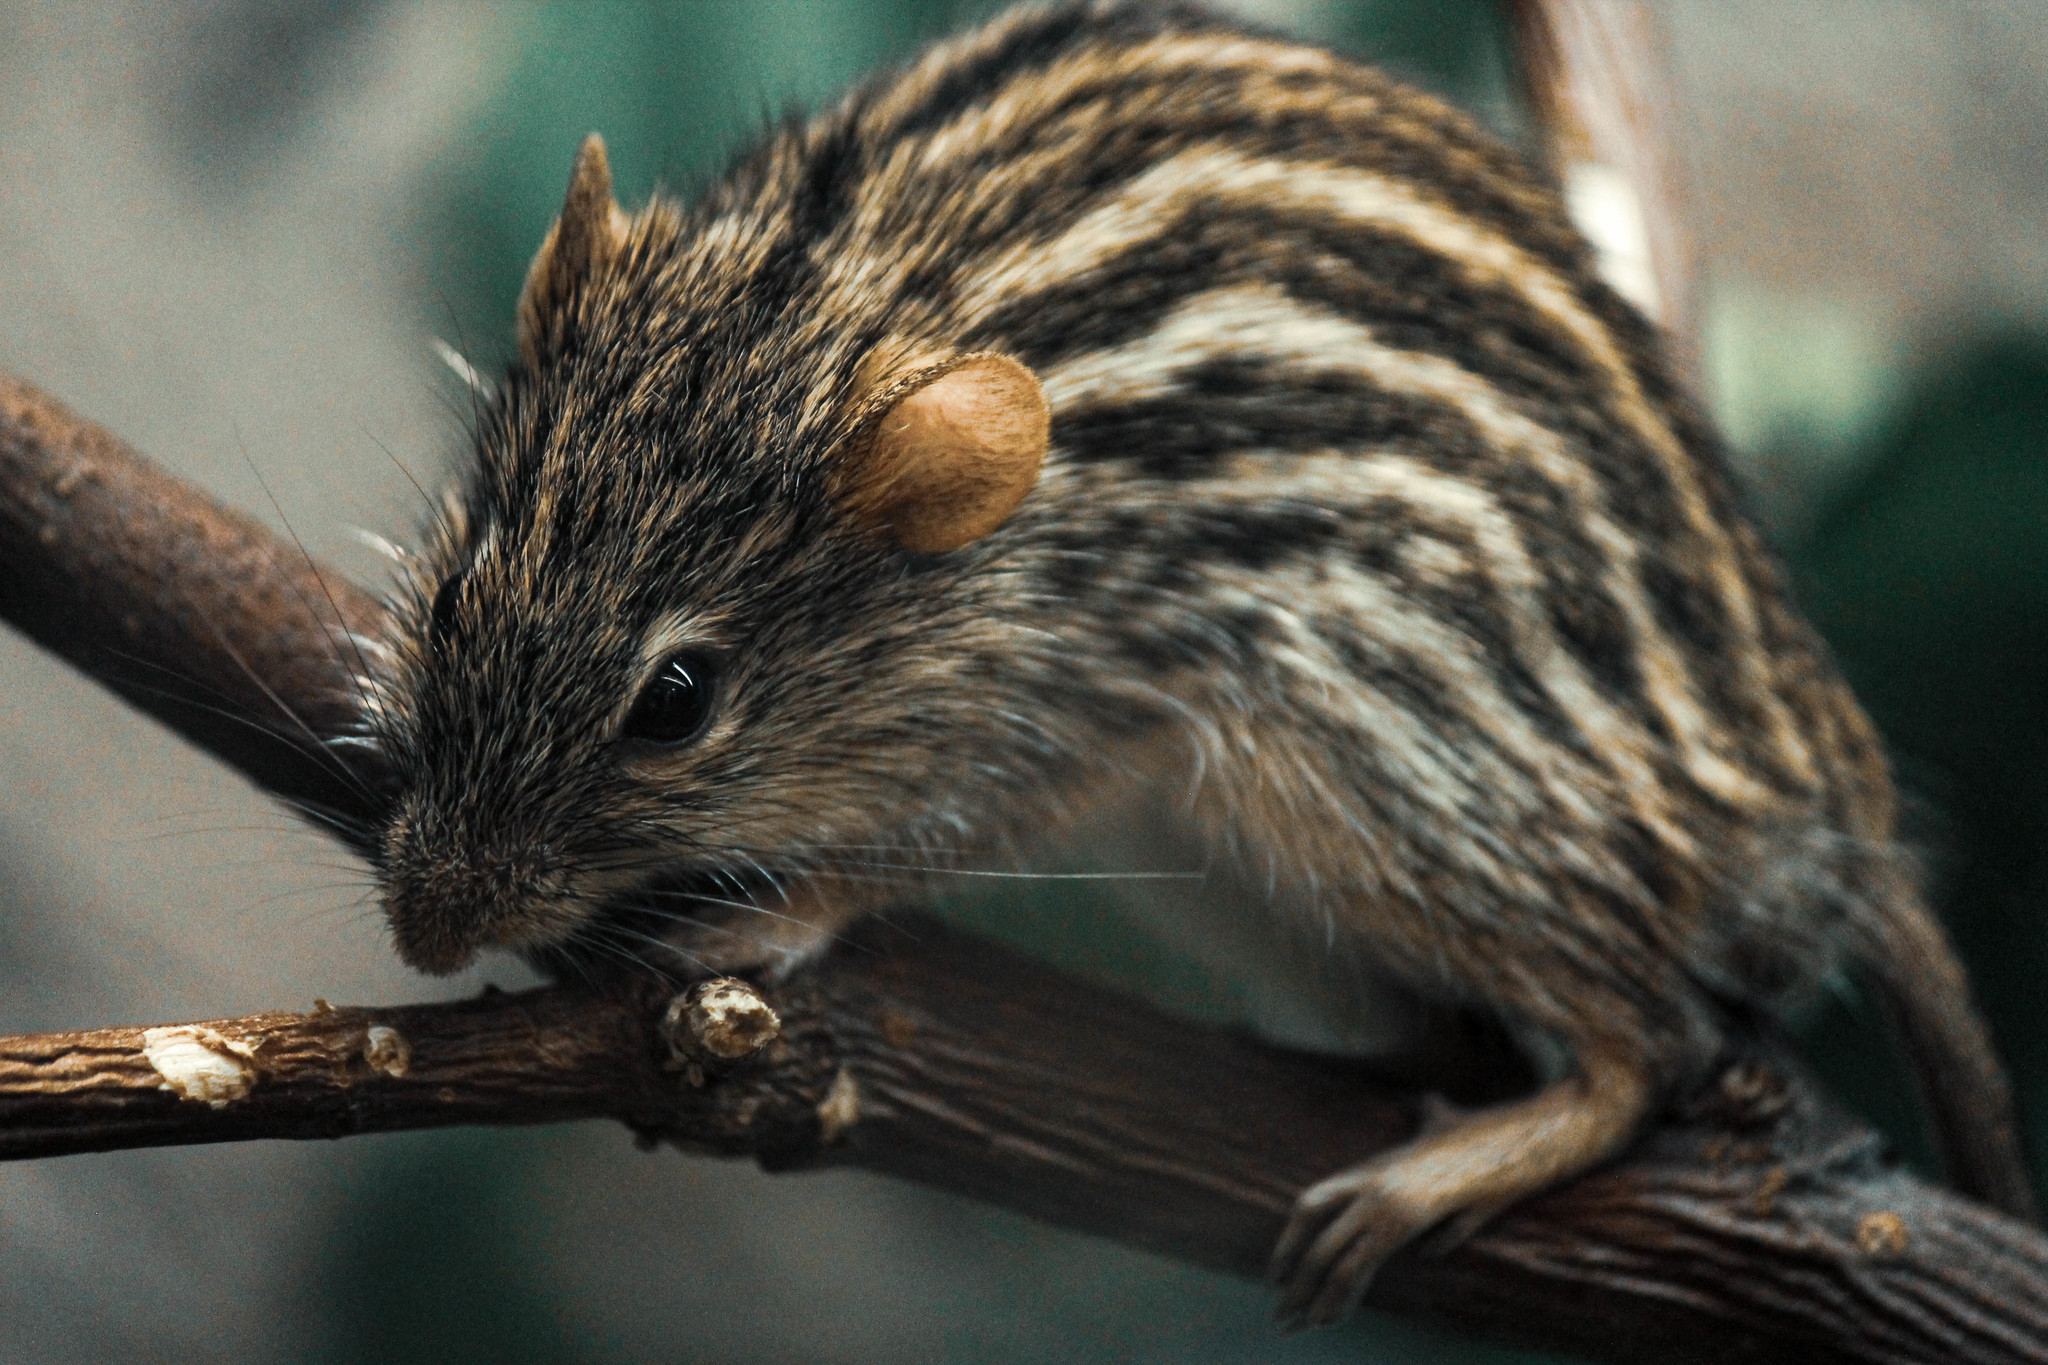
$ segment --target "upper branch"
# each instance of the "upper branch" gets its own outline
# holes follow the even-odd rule
[[[0,617],[273,793],[295,804],[356,821],[372,812],[377,774],[360,761],[345,769],[321,743],[360,722],[350,682],[356,637],[376,638],[382,613],[377,600],[252,521],[150,464],[105,429],[81,420],[25,383],[0,374]]]

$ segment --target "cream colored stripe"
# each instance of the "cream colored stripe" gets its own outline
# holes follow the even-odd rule
[[[973,159],[992,140],[1055,115],[1083,89],[1121,75],[1127,88],[1104,93],[1112,101],[1120,94],[1125,102],[1178,101],[1174,78],[1200,72],[1235,72],[1270,83],[1279,77],[1307,72],[1327,74],[1338,70],[1341,61],[1325,51],[1226,33],[1164,35],[1129,47],[1090,46],[1026,78],[1011,79],[994,97],[965,111],[925,141],[919,153],[920,170],[930,171]]]
[[[1444,404],[1465,415],[1496,449],[1519,454],[1573,497],[1587,533],[1604,554],[1603,587],[1629,621],[1648,695],[1679,742],[1681,761],[1697,783],[1731,801],[1756,800],[1765,790],[1715,749],[1716,730],[1693,691],[1688,670],[1660,628],[1640,586],[1637,544],[1608,516],[1600,483],[1557,434],[1526,416],[1477,376],[1443,357],[1387,347],[1367,327],[1325,309],[1306,305],[1269,286],[1247,285],[1191,296],[1150,333],[1132,345],[1076,357],[1041,376],[1055,410],[1074,404],[1134,401],[1172,393],[1184,368],[1221,355],[1258,356],[1324,370],[1354,370],[1386,388]],[[1611,770],[1632,783],[1654,784],[1638,727],[1609,704],[1548,630],[1537,640],[1518,639],[1543,683],[1576,718]],[[1530,592],[1536,583],[1518,538],[1481,540],[1500,560],[1488,568],[1495,576],[1512,567],[1511,587]],[[1470,505],[1439,500],[1417,503],[1471,523]],[[1524,614],[1532,621],[1546,618],[1532,603]]]
[[[1685,829],[1660,817],[1657,787],[1628,787],[1545,736],[1499,693],[1497,680],[1456,627],[1403,595],[1384,578],[1334,558],[1267,569],[1221,569],[1206,584],[1190,612],[1257,611],[1272,632],[1265,653],[1287,680],[1283,687],[1305,691],[1333,719],[1371,738],[1373,764],[1396,774],[1403,798],[1434,807],[1453,827],[1481,803],[1498,811],[1555,812],[1580,830],[1611,825],[1618,797],[1681,852],[1693,849]],[[1278,781],[1270,767],[1279,753],[1268,747],[1257,754],[1216,751],[1207,766],[1239,775],[1218,796],[1233,803],[1252,797],[1294,807],[1301,822],[1289,836],[1324,845],[1317,832],[1334,813],[1364,839],[1339,860],[1349,866],[1385,833],[1363,823],[1354,796],[1340,786],[1311,801],[1303,798],[1320,780],[1343,770],[1344,763],[1313,762]],[[1385,647],[1390,662],[1416,670],[1415,685],[1447,695],[1498,747],[1473,748],[1415,713],[1402,699],[1362,682],[1326,638],[1327,624],[1302,615],[1304,604],[1355,629],[1361,644]],[[1489,847],[1484,838],[1464,841],[1461,857],[1490,859],[1489,880],[1534,898],[1556,888],[1528,881],[1531,868],[1574,867],[1599,880],[1626,878],[1599,841],[1551,839],[1543,846]],[[1246,457],[1270,465],[1269,478],[1322,505],[1359,491],[1334,465],[1359,463],[1351,458],[1289,455]],[[1401,456],[1368,459],[1380,492],[1477,509],[1469,489]],[[1255,713],[1271,704],[1269,687],[1243,698],[1224,680],[1207,711]],[[1224,478],[1212,487],[1220,497],[1244,493],[1246,485]]]
[[[1128,48],[1089,45],[1026,77],[1016,73],[982,102],[965,108],[937,130],[890,145],[888,157],[863,182],[855,205],[833,248],[822,252],[828,289],[855,308],[864,300],[894,294],[901,280],[916,269],[954,264],[955,225],[973,222],[1004,200],[1033,192],[1070,171],[1078,158],[1103,154],[1092,145],[1115,121],[1147,116],[1169,122],[1183,101],[1176,76],[1201,71],[1234,73],[1248,89],[1257,81],[1263,91],[1288,73],[1334,71],[1342,63],[1326,52],[1227,33],[1163,35]],[[939,83],[988,46],[978,40],[972,48],[937,51],[866,112],[861,121],[870,139],[886,146],[893,127],[925,100]],[[1024,128],[1034,129],[1033,149],[988,163],[987,148]],[[928,197],[929,209],[913,224],[902,222],[899,206],[907,190]],[[1371,97],[1347,93],[1344,107],[1368,118],[1380,103]],[[1106,86],[1091,101],[1073,103],[1090,86]]]
[[[1415,91],[1384,96],[1382,74],[1322,50],[1234,33],[1162,34],[1131,46],[1091,43],[1038,70],[1011,70],[1001,87],[936,130],[899,145],[891,161],[894,175],[974,172],[962,184],[962,196],[979,199],[992,181],[1002,189],[1034,179],[1040,166],[1070,167],[1076,154],[1102,156],[1100,149],[1075,147],[1076,138],[1094,142],[1140,115],[1170,119],[1181,110],[1213,115],[1213,90],[1202,91],[1200,111],[1191,109],[1185,77],[1197,73],[1231,76],[1228,100],[1245,115],[1270,125],[1303,122],[1360,138],[1390,138],[1421,147],[1457,175],[1490,180],[1494,192],[1533,215],[1563,208],[1532,175],[1502,179],[1499,166],[1512,155],[1488,150],[1491,139],[1457,111]],[[868,109],[862,126],[877,141],[896,137],[896,126],[960,68],[982,58],[1013,25],[1003,22],[966,43],[939,48]],[[1032,128],[1035,151],[989,166],[983,160],[990,145]],[[1313,84],[1289,79],[1307,73],[1326,78]],[[870,193],[885,189],[886,174],[870,182]]]
[[[1718,524],[1702,493],[1689,455],[1643,393],[1631,364],[1601,323],[1584,308],[1570,285],[1542,262],[1497,233],[1423,197],[1412,186],[1363,170],[1328,164],[1249,158],[1227,147],[1205,146],[1175,155],[1134,179],[1125,189],[1048,243],[1025,242],[1000,255],[962,286],[961,313],[971,321],[1049,287],[1071,284],[1116,255],[1179,225],[1181,208],[1220,197],[1321,213],[1402,233],[1454,263],[1477,283],[1517,293],[1574,339],[1602,376],[1614,411],[1657,457],[1690,528],[1710,549],[1710,568],[1738,641],[1758,639],[1757,612],[1727,530]],[[1761,650],[1741,646],[1738,661],[1753,697],[1767,715],[1778,755],[1805,780],[1814,781],[1812,756],[1774,688]]]
[[[1347,452],[1319,458],[1249,452],[1234,458],[1225,476],[1175,485],[1180,496],[1201,505],[1297,503],[1338,512],[1377,497],[1394,497],[1437,521],[1465,528],[1485,561],[1482,569],[1515,603],[1515,616],[1508,623],[1523,661],[1578,725],[1622,796],[1642,819],[1678,848],[1689,847],[1689,836],[1669,818],[1643,727],[1601,695],[1548,628],[1537,593],[1540,577],[1511,518],[1482,487],[1400,455]],[[1592,797],[1575,786],[1581,774],[1558,762],[1569,755],[1527,722],[1511,699],[1496,695],[1474,711],[1527,764],[1551,777],[1553,801],[1573,810]],[[1425,659],[1442,652],[1459,659],[1466,643],[1451,626],[1419,618],[1411,603],[1394,613],[1379,599],[1367,611],[1350,601],[1350,618],[1360,631]],[[1704,746],[1687,744],[1680,759],[1703,785],[1742,784],[1748,779]],[[1324,559],[1317,567],[1333,576],[1326,589],[1305,589],[1308,600],[1346,600],[1366,591],[1364,578],[1348,586],[1341,563]],[[1469,665],[1459,669],[1460,684],[1469,690],[1496,691],[1491,675]],[[1697,705],[1683,689],[1682,672],[1677,697],[1653,697],[1660,710],[1670,701],[1697,716]],[[1369,589],[1383,598],[1392,590],[1373,578]]]

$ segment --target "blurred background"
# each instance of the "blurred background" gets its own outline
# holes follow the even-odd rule
[[[460,443],[466,399],[431,347],[442,337],[487,368],[506,351],[516,283],[555,210],[580,136],[603,130],[629,207],[660,185],[686,193],[774,108],[824,100],[851,78],[995,7],[947,0],[690,0],[539,5],[173,0],[51,5],[0,3],[0,366],[45,387],[231,503],[287,521],[313,552],[373,582],[380,571],[353,528],[405,534]],[[1702,377],[1817,616],[1894,745],[1949,922],[1971,960],[2038,1135],[2048,1116],[2048,428],[2048,26],[2035,0],[1668,0],[1666,18],[1692,218],[1706,264]],[[471,1361],[1461,1361],[1512,1360],[1368,1316],[1341,1330],[1282,1340],[1261,1291],[919,1189],[846,1173],[769,1178],[745,1165],[634,1151],[623,1130],[591,1125],[111,1154],[0,1168],[0,1360]],[[13,636],[0,635],[0,1032],[206,1017],[328,999],[390,1003],[527,980],[509,963],[437,983],[409,976],[390,955],[359,869],[216,768]],[[1157,899],[1065,891],[953,906],[961,918],[1173,1005],[1289,1031],[1291,1006],[1231,953],[1190,954],[1160,934]],[[1246,16],[1382,61],[1458,101],[1512,139],[1528,133],[1492,0],[1238,0]],[[1921,1158],[1911,1106],[1872,1012],[1844,987],[1807,1024],[1812,1053],[1841,1092]]]

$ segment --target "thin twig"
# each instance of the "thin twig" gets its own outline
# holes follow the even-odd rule
[[[1606,275],[1665,328],[1675,368],[1684,377],[1698,373],[1697,257],[1684,208],[1684,174],[1670,130],[1674,119],[1660,17],[1648,0],[1508,0],[1524,85],[1543,141],[1541,151],[1569,196],[1575,219],[1601,252]]]

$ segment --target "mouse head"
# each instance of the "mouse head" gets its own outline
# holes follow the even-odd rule
[[[914,846],[961,814],[946,801],[996,754],[985,741],[1018,643],[985,592],[1002,571],[1004,527],[1037,480],[1048,437],[1048,411],[1032,373],[1012,358],[907,338],[886,306],[821,326],[814,257],[790,245],[790,217],[764,189],[751,204],[714,200],[688,220],[661,201],[631,219],[613,202],[602,144],[593,137],[580,154],[563,213],[535,261],[520,305],[519,360],[480,412],[474,463],[395,604],[398,646],[373,682],[377,733],[401,787],[374,859],[400,955],[424,971],[453,971],[485,946],[639,956],[638,930],[605,909],[638,898],[637,914],[751,897],[866,845]]]

